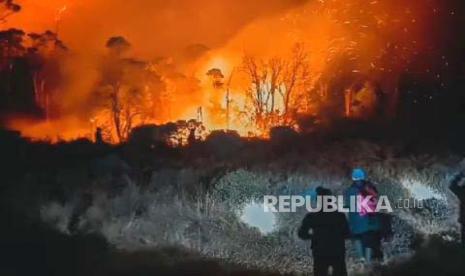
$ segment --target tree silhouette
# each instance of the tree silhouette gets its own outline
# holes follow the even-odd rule
[[[265,60],[260,60],[251,56],[244,56],[243,61],[242,70],[247,75],[249,82],[246,92],[252,103],[254,121],[259,128],[264,129],[281,124],[290,125],[292,122],[293,113],[297,112],[296,99],[308,92],[309,81],[310,77],[306,54],[302,45],[296,43],[289,57],[275,57]]]
[[[13,0],[0,0],[0,22],[5,22],[7,18],[8,17],[16,13],[20,12],[21,8],[22,7]]]
[[[118,141],[121,142],[127,140],[132,129],[136,125],[142,123],[151,116],[153,105],[148,90],[152,89],[161,82],[160,77],[154,71],[150,70],[150,63],[132,58],[126,58],[125,54],[131,47],[129,42],[123,37],[117,36],[109,39],[106,44],[108,52],[101,69],[101,80],[97,88],[96,99],[102,109],[108,116],[103,117],[110,117],[110,123],[101,123],[112,129]]]

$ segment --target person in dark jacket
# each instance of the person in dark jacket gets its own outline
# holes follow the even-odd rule
[[[371,213],[364,213],[357,210],[351,210],[348,214],[349,225],[353,242],[359,257],[370,263],[374,260],[382,260],[383,254],[381,249],[382,231],[382,223],[380,214],[375,212]],[[364,170],[359,168],[355,168],[352,173],[352,178],[353,182],[345,194],[346,207],[350,206],[350,197],[362,197],[368,195],[368,194],[376,198],[378,193],[376,187],[368,181],[366,179],[366,174]]]
[[[450,190],[457,196],[460,202],[459,216],[458,221],[460,223],[461,227],[461,241],[462,247],[465,247],[465,187],[463,179],[464,179],[465,175],[464,173],[459,173],[459,174],[455,176],[451,182],[450,186]]]
[[[324,276],[329,275],[329,268],[331,267],[333,271],[332,275],[337,276],[346,276],[347,272],[345,258],[345,241],[349,236],[349,229],[345,214],[338,212],[309,212],[305,217],[298,231],[298,236],[304,240],[311,240],[311,245],[314,262],[314,276]],[[317,196],[331,195],[331,191],[321,187],[316,188]]]

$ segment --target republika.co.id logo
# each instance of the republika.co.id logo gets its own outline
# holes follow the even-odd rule
[[[344,213],[355,212],[362,214],[367,214],[381,212],[392,213],[393,209],[387,196],[372,197],[371,195],[367,196],[349,196],[349,197],[329,195],[315,196],[317,197],[294,195],[288,195],[276,196],[266,195],[264,198],[264,211],[276,213],[279,212],[295,212],[300,208],[305,208],[309,212],[340,212]]]

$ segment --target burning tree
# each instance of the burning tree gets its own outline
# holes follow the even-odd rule
[[[11,67],[9,64],[11,60],[22,57],[26,52],[26,47],[23,45],[24,41],[24,37],[25,33],[21,30],[12,28],[12,29],[5,30],[0,32],[0,44],[1,62],[2,68],[7,67]]]
[[[212,80],[212,84],[214,88],[219,89],[223,88],[224,84],[224,76],[221,70],[221,69],[216,68],[212,68],[207,72],[207,76],[209,76]]]
[[[42,113],[48,118],[51,108],[60,105],[53,98],[53,92],[58,90],[62,78],[60,62],[63,58],[66,51],[65,46],[56,33],[49,31],[42,33],[33,33],[27,34],[22,30],[13,28],[0,31],[0,84],[2,96],[8,99],[0,106],[6,110],[11,110],[15,112],[32,114],[36,115]],[[5,22],[8,17],[21,11],[21,6],[13,0],[0,0],[0,22]]]
[[[274,57],[267,60],[260,60],[251,56],[245,56],[243,59],[243,71],[248,76],[249,82],[248,87],[246,92],[251,100],[253,108],[253,119],[258,128],[263,130],[278,125],[292,125],[294,115],[300,110],[296,100],[300,96],[304,95],[310,91],[310,75],[307,57],[302,44],[295,45],[289,58]]]
[[[125,38],[121,37],[113,37],[108,40],[106,45],[109,52],[103,64],[101,80],[97,88],[96,99],[101,107],[96,115],[99,125],[116,137],[119,142],[125,141],[128,137],[132,128],[138,124],[142,124],[151,117],[153,102],[148,91],[153,88],[153,84],[161,82],[160,77],[151,70],[150,71],[148,62],[138,60],[131,58],[125,58],[125,54],[131,47]]]
[[[299,105],[295,99],[308,93],[311,86],[311,77],[308,62],[308,57],[304,49],[302,44],[296,44],[292,50],[291,59],[285,64],[284,75],[282,81],[282,85],[279,86],[279,92],[282,98],[283,104],[283,115],[285,120],[287,121],[300,109],[305,107]]]
[[[1,91],[2,96],[9,100],[3,103],[2,107],[7,110],[12,110],[15,112],[38,113],[39,108],[43,112],[48,115],[49,111],[54,104],[51,93],[59,88],[61,76],[60,60],[66,52],[66,48],[54,32],[47,31],[41,34],[32,33],[27,35],[24,31],[17,29],[9,29],[4,31],[0,31],[0,71],[1,75],[0,79]]]
[[[217,68],[212,68],[205,74],[210,78],[213,90],[213,94],[210,98],[210,105],[209,109],[210,113],[217,115],[215,118],[222,126],[225,118],[226,122],[226,128],[229,128],[229,107],[230,101],[229,84],[225,84],[225,77],[221,69]],[[222,97],[225,87],[226,85],[226,94],[225,96],[226,110],[223,109],[222,104]]]
[[[67,52],[67,48],[64,44],[58,37],[56,33],[49,31],[42,33],[34,33],[28,34],[31,46],[28,50],[28,54],[32,69],[32,75],[34,87],[34,93],[36,104],[44,110],[46,117],[49,118],[56,104],[55,94],[59,90],[62,77],[60,64]]]
[[[26,51],[25,45],[23,45],[25,33],[21,30],[17,29],[9,29],[4,31],[0,31],[0,93],[2,100],[0,104],[2,111],[22,112],[34,109],[34,99],[31,87],[33,87],[27,77],[22,74],[22,72],[27,71],[27,62],[25,62],[24,58]]]

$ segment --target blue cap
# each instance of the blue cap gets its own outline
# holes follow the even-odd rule
[[[355,168],[352,172],[352,180],[355,181],[365,180],[366,178],[366,174],[364,170],[360,168]]]

